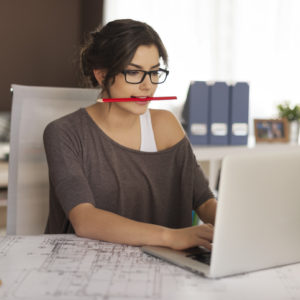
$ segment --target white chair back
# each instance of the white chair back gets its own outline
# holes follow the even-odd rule
[[[76,110],[94,103],[100,90],[94,89],[72,88],[43,87],[12,85],[13,97],[11,120],[10,147],[7,216],[7,234],[29,235],[34,234],[40,234],[44,232],[49,209],[49,195],[48,170],[43,143],[43,132],[47,124],[60,117]]]

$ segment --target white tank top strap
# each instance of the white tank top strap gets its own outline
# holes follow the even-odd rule
[[[152,126],[150,110],[148,109],[144,114],[140,115],[141,138],[141,145],[140,149],[141,151],[150,152],[157,152],[157,148],[156,144],[153,130]]]

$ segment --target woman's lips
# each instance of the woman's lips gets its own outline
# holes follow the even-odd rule
[[[134,101],[136,104],[141,105],[146,105],[150,102],[148,101],[144,101],[146,100],[142,101]]]
[[[131,98],[136,99],[140,99],[142,101],[149,101],[150,97],[151,96],[131,96]]]
[[[139,105],[146,105],[148,104],[150,100],[147,100],[151,97],[147,96],[132,96],[130,97],[134,99],[138,99],[140,100],[135,100],[134,102]]]

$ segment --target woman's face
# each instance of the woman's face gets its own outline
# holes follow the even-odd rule
[[[115,77],[115,81],[110,87],[110,94],[112,98],[119,98],[142,97],[152,97],[156,90],[157,86],[156,84],[152,84],[148,74],[144,79],[142,83],[136,84],[131,84],[126,82],[124,74],[120,73]],[[160,66],[159,63],[159,55],[157,47],[155,45],[151,45],[147,46],[143,45],[138,47],[132,60],[125,70],[140,70],[147,71],[158,70]],[[112,103],[112,107],[115,106],[115,107],[129,112],[135,114],[141,114],[145,113],[149,104],[149,101],[136,101],[132,102],[120,102]]]

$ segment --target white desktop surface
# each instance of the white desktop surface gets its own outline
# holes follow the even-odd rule
[[[37,236],[8,236],[0,238],[0,279],[2,283],[0,287],[0,299],[5,300],[17,299],[22,300],[52,300],[118,300],[122,299],[135,300],[146,299],[151,300],[170,299],[241,300],[269,300],[284,299],[293,300],[300,299],[300,264],[291,265],[217,280],[206,279],[142,253],[139,247],[134,247],[108,243],[79,238],[74,235],[41,235]],[[271,255],[276,255],[276,249]]]

